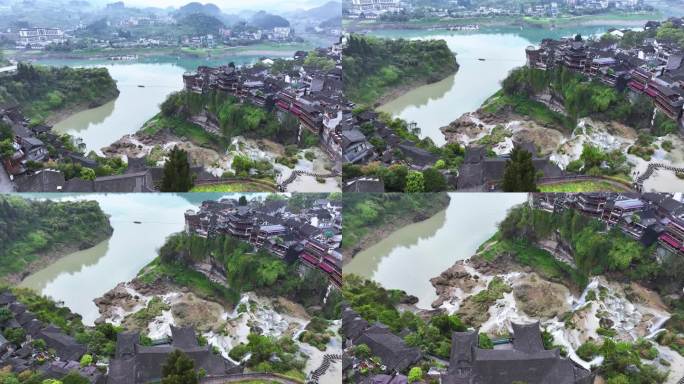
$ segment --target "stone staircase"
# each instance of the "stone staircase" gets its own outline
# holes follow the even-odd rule
[[[332,362],[342,359],[342,355],[332,354],[327,354],[323,356],[323,360],[321,364],[316,370],[312,371],[307,379],[307,384],[318,384],[320,377],[324,375],[329,368]]]

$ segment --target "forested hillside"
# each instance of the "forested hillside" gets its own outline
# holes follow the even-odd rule
[[[356,103],[363,104],[374,104],[398,89],[422,85],[439,81],[454,73],[458,70],[458,65],[455,57],[444,40],[414,41],[400,39],[396,40],[384,39],[358,35],[351,35],[343,52],[343,64],[345,93],[348,98]]]
[[[413,222],[427,219],[448,206],[450,199],[447,193],[399,193],[383,194],[361,193],[344,193],[343,198],[343,237],[342,248],[345,252],[345,258],[350,253],[359,250],[365,246],[381,240],[381,234],[387,235],[393,231]]]
[[[35,123],[39,123],[47,119],[52,114],[58,111],[79,106],[84,106],[89,108],[99,106],[116,97],[119,92],[115,82],[106,68],[91,68],[47,67],[20,63],[16,74],[9,76],[0,76],[0,106],[19,104],[22,108],[23,113]]]
[[[299,123],[297,119],[287,114],[280,122],[274,110],[273,105],[262,108],[248,103],[239,103],[234,97],[215,92],[204,94],[197,94],[185,91],[181,91],[170,95],[161,106],[161,113],[147,124],[144,133],[153,133],[159,129],[165,128],[170,129],[179,135],[188,137],[198,144],[212,144],[224,148],[231,144],[233,137],[240,135],[250,138],[263,138],[270,139],[285,145],[297,144],[297,139]],[[192,116],[202,113],[205,109],[216,118],[220,132],[216,134],[210,134],[197,125],[189,123],[188,119]],[[300,145],[304,147],[315,146],[318,142],[318,137],[303,129]]]
[[[73,251],[93,246],[108,237],[113,232],[108,219],[96,201],[59,202],[31,200],[10,196],[0,196],[0,280],[9,274],[29,272],[31,264],[38,261],[49,253],[51,257],[65,249]]]
[[[299,267],[295,264],[288,264],[281,259],[261,249],[255,253],[249,244],[228,236],[217,236],[206,238],[182,233],[171,236],[159,251],[159,258],[155,263],[155,267],[143,272],[141,278],[145,281],[150,281],[163,276],[171,277],[174,282],[192,289],[202,296],[236,305],[242,292],[253,291],[271,297],[284,296],[307,307],[314,306],[322,306],[323,316],[330,319],[339,314],[339,298],[330,298],[324,305],[323,297],[329,284],[328,279],[322,272],[312,270],[301,276],[298,272]],[[198,262],[208,262],[211,256],[226,269],[227,286],[210,281],[203,275],[189,267]]]

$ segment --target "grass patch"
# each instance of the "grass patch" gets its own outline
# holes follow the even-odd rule
[[[488,99],[482,109],[488,113],[498,113],[505,108],[509,108],[516,113],[530,118],[540,125],[565,131],[570,132],[575,128],[575,124],[574,120],[560,113],[551,110],[543,103],[517,96],[505,95],[501,90]]]
[[[201,185],[193,187],[190,192],[274,192],[276,187],[268,187],[259,183],[245,182],[243,183],[227,183],[223,184]]]
[[[588,277],[584,274],[565,263],[558,261],[548,252],[525,242],[516,242],[509,240],[501,239],[498,233],[482,245],[478,255],[488,261],[494,261],[501,255],[510,253],[513,254],[516,262],[522,265],[531,267],[544,278],[553,281],[565,283],[569,282],[580,287],[584,287],[588,282]],[[492,244],[485,250],[484,246],[489,243]]]
[[[152,135],[164,129],[168,129],[173,133],[178,136],[186,139],[197,145],[207,147],[220,147],[219,138],[207,132],[199,126],[175,117],[167,117],[159,114],[145,124],[141,131],[145,134]]]
[[[619,187],[611,183],[604,181],[585,180],[581,181],[574,181],[541,185],[538,186],[541,192],[600,192],[623,192],[628,189],[626,188]]]
[[[238,302],[240,296],[239,292],[229,287],[213,282],[201,273],[190,269],[178,264],[161,263],[158,258],[149,264],[139,273],[138,277],[145,283],[150,284],[160,279],[168,279],[177,285],[188,288],[198,296],[206,300],[217,301],[226,304],[234,305]]]

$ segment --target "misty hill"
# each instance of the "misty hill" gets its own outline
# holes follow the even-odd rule
[[[196,2],[191,2],[179,8],[175,13],[175,17],[178,19],[193,14],[200,14],[217,17],[221,15],[221,11],[217,5],[211,3],[203,4]]]
[[[320,20],[328,20],[333,18],[337,18],[341,17],[342,7],[341,3],[336,1],[330,1],[320,6],[302,12],[302,16],[305,18],[308,18]]]
[[[271,29],[277,27],[290,27],[289,21],[282,17],[277,15],[270,14],[264,11],[260,11],[254,14],[250,20],[249,25],[262,29]]]
[[[194,13],[189,15],[185,16],[178,20],[178,26],[183,29],[193,34],[200,35],[212,34],[217,36],[219,29],[225,26],[223,22],[216,17],[198,13]]]

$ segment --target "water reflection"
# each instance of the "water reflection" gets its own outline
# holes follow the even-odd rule
[[[434,289],[429,280],[448,268],[456,261],[465,259],[473,255],[481,244],[495,233],[497,224],[503,219],[510,208],[526,200],[526,194],[464,194],[452,193],[449,208],[425,221],[409,225],[395,232],[375,245],[356,255],[344,268],[344,274],[354,273],[376,281],[387,288],[402,289],[419,298],[418,307],[429,308],[436,297]]]

